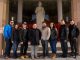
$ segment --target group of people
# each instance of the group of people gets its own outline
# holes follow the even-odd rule
[[[29,46],[28,42],[30,42],[31,48],[31,57],[32,59],[37,58],[38,58],[38,52],[37,54],[38,47],[40,43],[40,40],[42,45],[43,51],[43,58],[45,57],[49,57],[48,45],[48,41],[50,44],[52,53],[51,58],[55,58],[56,56],[57,47],[56,46],[58,38],[58,35],[61,43],[62,54],[63,52],[62,57],[67,57],[68,51],[68,47],[67,42],[68,44],[68,37],[70,42],[71,48],[71,55],[75,57],[76,57],[77,53],[77,46],[76,48],[77,41],[76,43],[77,39],[77,38],[79,34],[79,30],[72,19],[72,21],[70,21],[70,23],[69,27],[67,27],[64,20],[63,21],[62,19],[61,24],[59,31],[57,29],[55,26],[56,25],[52,22],[51,21],[50,26],[47,26],[46,22],[42,22],[42,27],[41,31],[40,28],[39,30],[37,25],[35,22],[32,27],[34,28],[30,29],[29,29],[26,22],[25,21],[22,25],[22,28],[19,28],[19,25],[17,24],[14,25],[14,21],[10,21],[10,23],[4,26],[4,32],[3,34],[5,39],[6,45],[4,55],[5,58],[9,58],[10,56],[11,47],[13,50],[13,57],[16,58],[18,57],[17,50],[18,50],[18,46],[20,43],[20,57],[23,58],[28,58],[27,49],[28,51],[28,46]]]

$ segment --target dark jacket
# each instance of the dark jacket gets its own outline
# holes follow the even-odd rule
[[[41,38],[41,31],[38,29],[32,29],[30,33],[30,37],[31,45],[39,45],[39,41]]]
[[[55,27],[51,29],[50,27],[51,32],[50,39],[50,40],[57,39],[58,35],[58,32],[56,28]]]
[[[71,25],[70,23],[69,28],[69,33],[68,38],[71,38],[71,32],[73,28],[74,25]]]
[[[70,25],[69,28],[69,38],[77,38],[79,34],[79,30],[76,25]]]
[[[20,37],[21,42],[23,42],[27,41],[28,43],[29,37],[29,33],[28,29],[21,29],[20,34],[21,39]]]
[[[13,34],[13,40],[14,42],[18,42],[19,43],[20,42],[20,38],[19,29],[14,29]]]
[[[66,40],[67,38],[67,29],[66,25],[61,25],[59,32],[60,39],[62,39]]]

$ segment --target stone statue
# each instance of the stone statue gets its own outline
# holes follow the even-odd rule
[[[42,8],[42,4],[39,0],[38,7],[37,6],[35,11],[36,17],[36,22],[38,26],[39,29],[43,28],[42,27],[42,23],[44,20],[45,15],[45,11],[43,7]]]

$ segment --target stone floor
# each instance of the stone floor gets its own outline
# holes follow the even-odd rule
[[[80,60],[80,57],[79,57],[75,59],[73,58],[60,58],[52,59],[48,58],[42,59],[33,59],[36,60]],[[21,59],[0,59],[1,60],[23,60]],[[26,60],[33,60],[31,59],[23,59]]]
[[[35,59],[34,60],[80,60],[80,56],[76,56],[78,57],[76,59],[71,57],[70,56],[70,54],[68,54],[69,56],[67,58],[61,58],[62,51],[61,50],[60,48],[57,52],[58,54],[57,53],[57,58],[53,59],[49,58],[41,59],[43,58]],[[10,59],[5,59],[2,57],[1,56],[0,60],[23,60],[19,58],[15,59],[9,58]],[[41,46],[40,44],[39,49],[40,51],[37,52],[41,55],[42,55],[42,51]],[[58,43],[57,44],[58,49],[60,47],[62,47],[60,45],[62,44]],[[22,59],[25,60],[31,60],[33,59],[27,58],[29,59]],[[28,49],[29,56],[31,52],[30,50],[29,50]],[[20,53],[19,49],[20,50],[19,48],[17,52]],[[70,48],[70,44],[68,42],[68,44]],[[51,53],[51,50],[49,50],[49,53]],[[29,45],[29,49],[31,48]],[[11,52],[12,53],[13,53],[12,49]],[[70,49],[69,52],[71,52]],[[50,49],[50,46],[49,47]],[[12,55],[12,54],[11,53],[11,55]],[[18,55],[19,55],[19,54],[18,53]]]
[[[42,59],[33,59],[36,60],[80,60],[80,56],[77,56],[77,58],[73,58],[69,57],[65,58],[59,58],[61,57],[53,59],[48,58]],[[0,58],[0,60],[23,60],[18,58],[16,59],[8,58],[10,59],[8,59]],[[26,60],[33,60],[31,59],[23,59]]]

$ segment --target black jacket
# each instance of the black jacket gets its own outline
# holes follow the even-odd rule
[[[38,29],[32,29],[30,32],[30,37],[31,45],[39,45],[39,41],[41,38],[41,31]]]
[[[61,25],[59,32],[59,36],[61,40],[62,39],[66,40],[67,38],[67,29],[66,25]]]
[[[19,35],[20,30],[18,29],[14,29],[13,34],[13,40],[14,42],[18,42],[19,44],[20,40],[20,33]]]
[[[79,30],[76,25],[70,25],[69,28],[69,38],[77,38],[79,34]]]
[[[27,41],[28,43],[29,37],[29,30],[27,29],[21,29],[20,34],[21,40],[20,38],[21,42],[23,42]]]
[[[50,40],[57,39],[58,35],[58,32],[56,28],[55,27],[51,29],[50,27],[51,32],[50,39]]]

